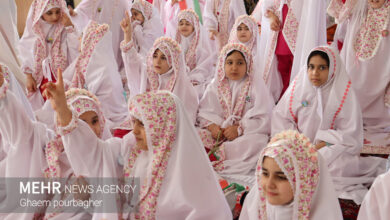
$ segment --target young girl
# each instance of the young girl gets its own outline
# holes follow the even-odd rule
[[[349,20],[341,56],[346,65],[347,71],[351,78],[353,88],[357,96],[358,102],[362,109],[366,143],[369,144],[386,146],[390,141],[387,137],[389,133],[390,123],[390,113],[384,103],[385,90],[390,80],[390,76],[388,72],[390,65],[386,58],[390,47],[389,27],[388,24],[390,20],[390,2],[386,0],[372,1],[367,0],[358,2],[355,7],[354,12]]]
[[[177,42],[170,38],[162,37],[156,40],[147,57],[145,62],[136,51],[134,41],[132,38],[132,31],[125,31],[125,40],[122,43],[122,48],[128,84],[130,91],[130,97],[146,91],[165,90],[172,92],[181,99],[191,119],[195,122],[198,105],[198,96],[187,75],[187,69],[181,49]],[[122,28],[126,30],[130,25],[122,23]]]
[[[0,110],[1,114],[0,133],[5,140],[14,148],[13,150],[20,151],[18,155],[11,158],[19,162],[15,170],[10,170],[6,177],[28,177],[35,178],[39,177],[56,178],[68,178],[75,175],[66,153],[65,153],[60,136],[54,134],[54,132],[41,123],[32,121],[27,115],[19,101],[11,91],[7,91],[8,84],[0,81],[0,85],[3,84],[0,88]],[[65,95],[63,86],[61,89],[62,93],[64,93],[63,98],[65,105],[69,105],[75,113],[75,117],[80,118],[93,133],[96,137],[105,139],[110,136],[109,131],[105,129],[103,113],[100,110],[100,104],[95,96],[85,90],[75,89],[71,89]],[[73,217],[80,218],[90,215],[81,208],[74,213],[62,213],[62,209],[55,209],[53,210],[47,210],[46,217],[51,218],[55,217],[61,219]],[[52,93],[47,92],[52,88],[53,84],[49,83],[44,86],[49,89],[45,91],[43,95],[49,98],[52,97]],[[62,73],[58,72],[58,81],[62,85]],[[17,167],[28,171],[22,174],[17,171]],[[62,199],[71,199],[69,196]]]
[[[31,103],[34,110],[38,109],[42,106],[43,102],[41,94],[43,91],[42,86],[47,82],[56,80],[55,70],[59,68],[64,70],[68,65],[77,55],[78,36],[69,18],[68,10],[64,0],[35,0],[32,4],[28,15],[24,34],[19,43],[19,53],[22,65],[22,69],[27,78],[27,87]]]
[[[214,64],[217,58],[215,51],[213,51],[209,41],[208,40],[205,35],[205,33],[200,25],[198,16],[196,14],[192,9],[188,9],[180,12],[177,18],[177,31],[175,35],[177,41],[180,45],[182,50],[185,57],[186,64],[190,71],[189,71],[188,75],[193,85],[197,91],[199,98],[201,98],[207,85],[211,80],[213,76],[214,70]]]
[[[81,41],[80,54],[74,62],[68,67],[64,73],[64,77],[69,87],[74,88],[84,88],[86,89],[98,97],[102,104],[102,109],[107,120],[107,127],[111,129],[119,125],[126,118],[127,114],[126,101],[120,75],[118,72],[114,54],[110,49],[112,46],[112,35],[107,24],[99,24],[94,21],[90,21],[83,33],[83,37]]]
[[[61,100],[54,97],[52,101],[57,107],[59,118],[58,122],[62,133],[62,138],[66,152],[70,154],[71,164],[79,169],[75,172],[84,176],[139,177],[141,186],[140,198],[137,205],[140,209],[135,213],[128,213],[124,211],[121,216],[125,219],[138,219],[142,217],[146,219],[231,219],[232,217],[223,195],[219,187],[212,169],[203,151],[201,142],[191,121],[179,99],[171,93],[164,91],[153,91],[135,96],[129,103],[129,110],[134,126],[133,132],[127,135],[122,139],[115,138],[104,141],[98,139],[85,124],[75,118],[74,113],[65,106]],[[101,158],[100,163],[96,163],[96,158]],[[122,171],[117,172],[117,167],[120,167]]]
[[[259,60],[259,69],[276,102],[280,99],[288,87],[290,82],[294,79],[300,68],[304,63],[304,58],[313,47],[326,44],[326,1],[318,1],[284,0],[263,0],[256,8],[253,15],[261,25],[261,38],[259,50],[262,52],[265,58]]]
[[[236,20],[231,31],[229,39],[229,43],[241,43],[243,44],[251,51],[254,62],[258,62],[261,58],[259,57],[260,53],[259,51],[260,41],[260,36],[258,26],[256,21],[253,17],[246,15],[240,15]]]
[[[262,151],[258,161],[256,173],[257,182],[246,198],[244,204],[241,214],[240,220],[266,219],[271,220],[291,219],[296,220],[307,220],[311,219],[320,220],[339,220],[343,219],[341,213],[336,194],[333,187],[332,181],[323,158],[316,151],[315,146],[311,144],[309,139],[296,131],[289,130],[275,135],[267,146]]]
[[[229,35],[235,21],[238,16],[246,14],[244,2],[240,0],[210,0],[206,1],[203,18],[204,20],[204,25],[209,32],[209,36],[211,40],[216,40],[217,50],[220,51],[228,42]]]
[[[289,129],[294,129],[303,133],[314,143],[320,154],[324,157],[335,184],[339,198],[352,200],[359,205],[368,189],[362,184],[371,183],[376,176],[384,171],[385,159],[370,157],[360,157],[360,153],[363,143],[363,131],[360,107],[354,92],[351,87],[351,82],[339,57],[336,49],[331,47],[319,47],[312,50],[307,59],[307,65],[303,68],[285,94],[274,109],[272,119],[272,134]]]
[[[120,43],[123,39],[123,34],[119,25],[118,25],[125,15],[125,11],[130,7],[129,1],[123,0],[113,0],[109,1],[105,0],[83,0],[77,6],[71,18],[73,23],[76,25],[79,30],[84,30],[88,24],[90,20],[96,21],[97,23],[102,24],[104,23],[109,25],[109,28],[112,34],[112,47],[119,72],[123,67],[123,61],[121,55],[120,47]]]
[[[270,114],[273,104],[272,100],[263,82],[258,78],[254,77],[253,70],[253,62],[250,52],[243,44],[228,44],[221,51],[216,72],[215,78],[207,88],[199,106],[199,111],[197,120],[200,128],[199,132],[205,147],[209,151],[217,158],[217,161],[213,161],[214,168],[221,174],[237,174],[242,175],[253,174],[258,154],[268,141],[270,130]]]
[[[149,50],[153,45],[154,41],[158,38],[164,35],[164,34],[160,18],[158,12],[154,6],[150,3],[144,0],[136,0],[132,2],[131,11],[131,21],[127,13],[124,19],[127,23],[127,24],[131,24],[132,32],[131,32],[134,45],[138,53],[140,53],[144,57],[146,57]],[[127,34],[125,33],[125,39]],[[123,20],[121,24],[122,26]]]

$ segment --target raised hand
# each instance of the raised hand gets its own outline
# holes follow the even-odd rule
[[[72,116],[72,111],[68,108],[65,93],[64,85],[63,81],[62,72],[59,68],[58,71],[57,75],[58,79],[56,83],[50,82],[46,83],[43,87],[44,91],[42,95],[47,99],[49,99],[51,103],[52,107],[57,113],[57,119],[60,126],[64,126],[68,125],[71,120]]]
[[[32,76],[32,74],[26,74],[26,87],[29,95],[30,94],[36,92],[37,88],[37,85],[35,80]]]
[[[61,21],[64,26],[66,27],[71,26],[73,27],[73,24],[71,20],[66,13],[62,13]]]
[[[271,30],[275,31],[279,31],[280,29],[280,21],[278,17],[274,14],[275,13],[269,10],[267,10],[266,15],[266,17],[270,19],[270,26]]]
[[[73,17],[77,15],[77,14],[74,10],[69,4],[68,7],[68,8],[70,16]]]
[[[125,43],[127,43],[131,41],[132,39],[133,30],[132,29],[131,20],[128,11],[126,11],[125,16],[125,17],[120,23],[121,28],[124,33],[124,37]]]

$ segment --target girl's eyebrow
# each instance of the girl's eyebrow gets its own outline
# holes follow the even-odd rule
[[[285,175],[285,173],[281,171],[277,171],[276,173],[275,171],[275,174],[280,175]]]

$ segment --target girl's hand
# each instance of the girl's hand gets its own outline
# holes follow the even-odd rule
[[[318,143],[315,145],[315,147],[318,151],[319,150],[327,145],[326,144],[324,141],[322,141]]]
[[[4,81],[3,71],[0,65],[0,87],[3,85]]]
[[[171,5],[172,6],[180,1],[178,0],[172,0]]]
[[[217,140],[219,137],[219,140],[221,140],[223,136],[222,134],[223,132],[220,126],[219,126],[215,124],[212,124],[210,125],[206,128],[210,131],[213,138],[213,139]]]
[[[67,126],[70,122],[72,118],[72,113],[70,109],[68,108],[65,93],[64,85],[63,81],[62,72],[59,68],[57,73],[58,79],[56,83],[50,82],[46,83],[43,87],[44,91],[42,95],[47,99],[49,99],[51,103],[52,107],[57,113],[57,118],[59,125],[63,127]]]
[[[77,14],[74,10],[69,4],[68,7],[68,8],[70,16],[73,17],[77,15]]]
[[[209,30],[210,33],[209,36],[211,40],[215,40],[218,35],[218,32],[215,30]]]
[[[61,20],[62,24],[66,27],[71,26],[73,27],[73,23],[72,22],[66,13],[62,13],[62,17]]]
[[[233,125],[231,126],[230,126],[224,129],[223,135],[230,141],[231,141],[237,138],[238,136],[238,125]]]
[[[32,93],[36,92],[37,88],[37,85],[35,80],[32,76],[32,74],[26,74],[26,89],[27,87],[28,94],[32,94]]]
[[[266,15],[266,17],[270,19],[270,26],[271,30],[275,31],[279,31],[280,29],[280,21],[278,17],[270,10],[267,10]]]
[[[128,11],[126,11],[125,16],[125,17],[120,23],[121,28],[124,33],[124,37],[125,43],[127,43],[131,41],[132,39],[133,30],[132,29],[131,20]]]

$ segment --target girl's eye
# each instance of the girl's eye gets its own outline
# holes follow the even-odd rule
[[[92,122],[93,126],[94,125],[98,123],[98,119],[94,119]]]
[[[166,60],[166,58],[167,57],[163,56],[162,55],[161,60]]]
[[[320,70],[326,70],[327,68],[327,66],[320,66]]]
[[[262,175],[262,176],[267,177],[268,177],[269,173],[268,175],[268,172],[264,172],[263,170]]]
[[[277,178],[281,180],[287,180],[287,177],[283,175],[278,175]]]
[[[234,63],[232,61],[228,61],[226,62],[228,65],[232,65]]]
[[[308,65],[308,69],[310,70],[314,69],[314,66],[312,65]]]
[[[155,54],[153,54],[153,58],[157,58],[157,55]]]

